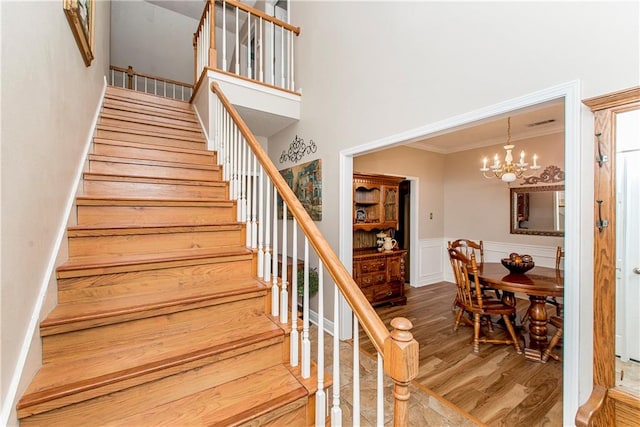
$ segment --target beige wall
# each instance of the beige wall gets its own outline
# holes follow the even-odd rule
[[[521,179],[509,185],[495,178],[485,179],[479,171],[483,157],[492,158],[497,152],[502,160],[504,156],[503,144],[489,147],[450,154],[445,157],[444,194],[444,210],[445,214],[444,237],[457,238],[465,237],[480,240],[507,243],[525,244],[555,247],[562,244],[563,238],[510,234],[510,187],[521,187]],[[534,153],[538,154],[539,164],[543,167],[534,174],[539,176],[546,166],[555,165],[564,170],[564,134],[549,135],[514,142],[515,147],[514,156],[523,150],[530,155]]]
[[[510,186],[495,178],[485,179],[479,171],[482,157],[492,158],[496,152],[503,158],[505,152],[501,144],[452,154],[439,154],[408,147],[395,147],[355,157],[353,163],[353,171],[417,177],[419,191],[418,196],[419,205],[418,212],[417,235],[418,239],[437,238],[458,238],[465,237],[481,240],[508,243],[528,244],[554,247],[562,244],[562,238],[510,234],[509,209]],[[555,165],[564,170],[564,134],[554,134],[515,142],[517,155],[522,149],[527,153],[538,154],[542,168],[534,173],[530,170],[528,175],[534,174],[539,176],[546,166]],[[520,187],[521,180],[517,180],[510,187]],[[428,218],[432,211],[434,215],[432,221]]]
[[[385,174],[416,178],[418,185],[418,212],[417,237],[420,239],[438,237],[442,237],[444,232],[445,217],[444,212],[444,155],[408,147],[396,147],[360,156],[354,158],[353,169],[356,172]],[[433,212],[433,220],[429,219],[429,212]]]
[[[81,156],[91,131],[90,126],[98,104],[109,62],[109,2],[101,1],[96,2],[95,21],[95,59],[90,68],[85,66],[62,9],[62,1],[23,2],[1,1],[2,65],[1,69],[2,207],[2,268],[1,272],[2,378],[1,388],[3,403],[2,424],[15,406],[13,400],[15,373],[20,371],[21,357],[25,357],[28,344],[25,340],[32,332],[28,327],[39,314],[33,312],[49,279],[48,265],[60,230],[66,222],[66,204],[75,189],[76,172],[82,161]],[[39,357],[27,359],[23,382],[32,375],[40,362]],[[37,329],[34,342],[39,345]],[[14,423],[15,410],[9,422]]]
[[[198,21],[194,19],[141,0],[116,0],[111,2],[111,31],[110,36],[111,64],[117,66],[125,68],[130,65],[139,72],[189,83],[194,82],[194,65],[193,34],[197,29]],[[205,2],[201,1],[203,11]]]

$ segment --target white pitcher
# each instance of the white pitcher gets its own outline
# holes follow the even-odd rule
[[[386,251],[390,251],[394,249],[397,245],[397,241],[394,239],[390,237],[385,237],[384,240],[383,249]]]

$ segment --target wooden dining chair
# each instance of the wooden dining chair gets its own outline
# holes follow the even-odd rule
[[[555,265],[556,273],[560,274],[561,270],[563,270],[564,254],[564,249],[559,245],[556,250]],[[545,302],[556,307],[556,315],[562,318],[563,314],[563,303],[555,297],[548,297]],[[522,316],[521,323],[524,326],[529,320],[529,313],[528,311]]]
[[[462,253],[467,259],[471,259],[473,253],[477,262],[479,260],[478,266],[482,267],[484,263],[484,252],[483,241],[481,240],[477,242],[467,239],[458,239],[452,242],[448,240],[447,250],[451,249],[455,249]],[[500,299],[500,294],[498,290],[491,289],[491,291],[495,292],[496,298]],[[457,305],[455,299],[452,305],[452,310],[454,310]],[[482,286],[483,295],[488,288]]]
[[[515,315],[515,308],[506,304],[499,300],[483,298],[482,290],[478,278],[478,268],[474,253],[468,258],[460,251],[452,248],[448,250],[451,263],[453,269],[457,287],[457,300],[461,307],[457,315],[454,330],[458,328],[461,318],[465,312],[471,313],[473,317],[474,332],[473,337],[473,352],[479,352],[479,343],[506,344],[513,344],[518,354],[523,353],[518,340],[510,317]],[[510,338],[504,339],[493,338],[486,335],[480,338],[481,318],[492,315],[497,315],[501,316],[508,331]]]
[[[563,319],[560,317],[552,316],[548,321],[556,328],[556,332],[553,336],[547,347],[543,353],[541,357],[541,362],[546,363],[550,356],[551,357],[558,361],[561,361],[561,357],[559,355],[552,353],[553,349],[557,346],[563,334]]]
[[[556,252],[555,268],[557,273],[564,269],[563,265],[564,261],[564,249],[560,246],[558,246]],[[556,306],[556,315],[562,318],[563,314],[563,304],[560,300],[559,302],[556,297],[548,297],[546,303]]]

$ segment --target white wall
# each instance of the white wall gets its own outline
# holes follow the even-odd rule
[[[21,389],[41,363],[39,352],[40,341],[37,329],[38,312],[34,312],[40,294],[46,290],[52,271],[47,270],[59,233],[66,223],[66,205],[75,190],[76,173],[82,163],[82,154],[92,130],[90,126],[98,104],[109,62],[109,3],[101,0],[96,3],[94,60],[90,68],[85,66],[63,11],[61,1],[31,2],[1,1],[2,65],[1,69],[2,207],[2,236],[1,321],[2,329],[1,392],[3,405],[0,423],[15,424],[15,396],[22,365],[26,365]],[[35,356],[28,358],[29,337],[34,337]]]
[[[198,21],[191,18],[141,0],[113,0],[111,4],[111,65],[125,68],[130,65],[138,72],[171,79],[188,83],[192,83],[194,79],[194,65],[193,34],[197,29]]]
[[[301,27],[301,35],[296,41],[296,81],[303,94],[302,120],[269,140],[270,154],[275,159],[297,134],[315,141],[318,147],[316,155],[326,166],[333,165],[338,169],[341,151],[430,124],[576,80],[581,81],[580,97],[585,98],[637,85],[639,64],[638,2],[588,2],[299,2],[291,4],[292,22]],[[580,224],[573,224],[585,243],[574,256],[581,261],[579,315],[580,326],[580,401],[584,401],[591,390],[591,335],[592,243],[593,123],[588,109],[581,107],[582,122],[579,135],[581,140],[580,169],[582,174],[579,201],[581,211]],[[317,225],[337,251],[341,239],[339,223],[339,173],[323,174],[323,221]],[[571,414],[565,413],[565,422],[571,420]],[[569,396],[573,405],[577,396]]]

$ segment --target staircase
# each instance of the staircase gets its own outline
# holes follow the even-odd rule
[[[221,169],[216,163],[216,152],[206,151],[202,132],[189,104],[110,86],[107,91],[81,193],[76,200],[78,225],[68,228],[68,260],[58,268],[58,304],[40,324],[42,340],[42,366],[17,405],[21,425],[71,426],[78,425],[313,425],[313,388],[287,364],[289,335],[286,326],[266,314],[268,287],[256,277],[255,253],[245,248],[245,225],[236,221],[236,204],[228,199],[228,184],[221,180]]]

